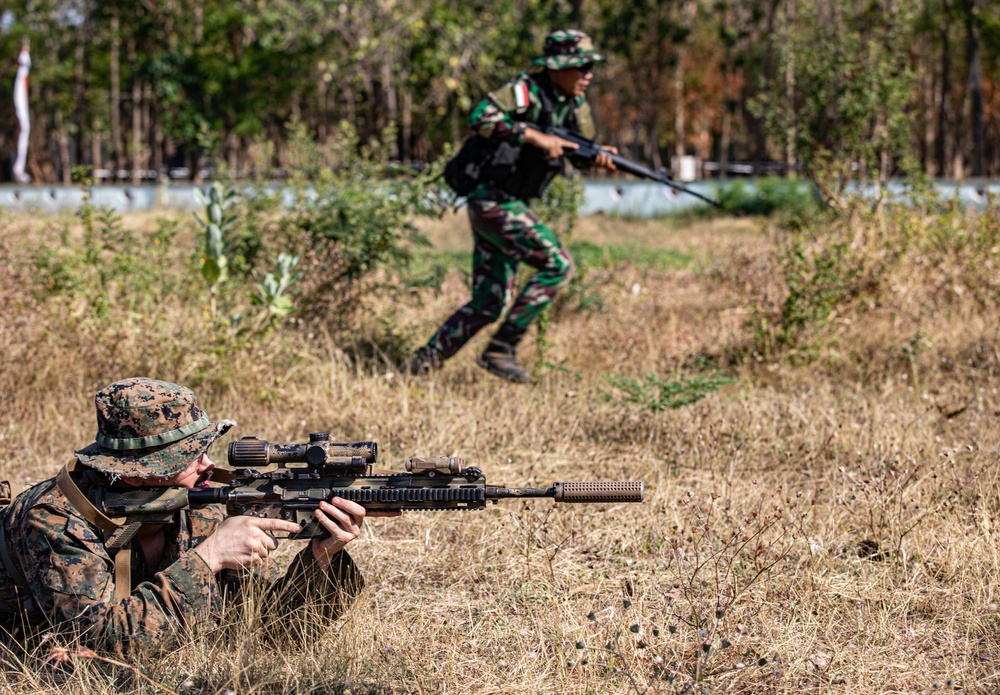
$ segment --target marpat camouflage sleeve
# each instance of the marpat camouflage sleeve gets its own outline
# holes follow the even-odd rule
[[[165,567],[146,581],[138,583],[127,598],[116,602],[114,564],[98,533],[77,512],[50,480],[33,488],[16,500],[6,521],[11,554],[24,570],[35,606],[28,616],[34,629],[49,627],[71,639],[75,638],[98,651],[119,655],[148,650],[158,651],[176,644],[181,632],[196,623],[216,625],[223,614],[223,585],[192,547],[212,533],[225,516],[218,504],[189,512],[190,537],[185,534],[182,544],[165,548]],[[326,571],[320,568],[307,544],[282,578],[273,559],[264,568],[249,575],[273,600],[267,603],[276,622],[286,621],[304,604],[320,606],[325,616],[334,617],[346,608],[363,585],[363,578],[346,551],[340,551]]]
[[[21,519],[21,532],[13,550],[26,574],[36,606],[55,630],[82,638],[83,642],[103,651],[122,655],[136,650],[173,643],[177,632],[218,605],[220,596],[215,576],[197,553],[188,549],[150,581],[140,583],[123,601],[115,601],[114,565],[101,540],[84,520],[77,515],[56,490],[26,509]]]

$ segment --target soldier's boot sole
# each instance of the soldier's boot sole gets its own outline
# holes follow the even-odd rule
[[[477,359],[477,364],[492,374],[498,377],[513,383],[528,384],[532,382],[532,377],[530,373],[506,355],[502,355],[495,358],[488,354],[482,354]]]

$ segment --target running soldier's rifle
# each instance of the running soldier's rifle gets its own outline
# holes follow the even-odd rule
[[[593,140],[589,139],[574,131],[563,127],[549,126],[542,132],[553,135],[577,145],[577,148],[566,153],[572,160],[591,162],[598,156],[602,154],[607,156],[619,170],[641,178],[649,179],[666,185],[679,192],[686,193],[719,208],[723,207],[720,202],[676,183],[672,178],[663,172],[659,172],[627,158],[604,149]]]
[[[229,444],[228,459],[231,471],[213,470],[212,481],[225,481],[225,486],[197,488],[159,487],[137,488],[91,483],[86,494],[93,505],[109,517],[125,518],[121,536],[145,523],[163,523],[171,519],[176,510],[219,503],[225,505],[229,514],[285,519],[302,525],[302,531],[289,537],[304,539],[329,535],[312,514],[320,503],[336,496],[356,502],[369,510],[435,511],[485,509],[487,502],[497,503],[501,499],[551,498],[560,503],[618,503],[643,501],[642,481],[558,482],[548,488],[512,488],[488,485],[481,469],[464,466],[462,459],[449,457],[412,458],[405,461],[406,472],[377,469],[378,447],[375,442],[331,443],[327,433],[312,433],[308,444],[274,444],[251,436]],[[121,546],[130,539],[118,537],[115,542]]]

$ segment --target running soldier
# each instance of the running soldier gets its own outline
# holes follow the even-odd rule
[[[94,443],[76,452],[76,460],[54,478],[38,484],[18,496],[0,520],[0,585],[6,585],[0,605],[0,623],[9,633],[26,637],[48,628],[104,652],[119,654],[171,647],[184,629],[201,620],[219,621],[223,599],[235,585],[222,581],[222,570],[238,570],[244,582],[260,582],[270,594],[276,615],[287,615],[311,598],[324,597],[328,607],[341,607],[362,587],[362,576],[343,547],[359,536],[366,510],[356,503],[335,498],[315,513],[331,536],[314,539],[299,553],[281,579],[271,553],[278,547],[273,532],[297,532],[301,527],[289,521],[243,516],[226,517],[220,505],[178,512],[172,523],[143,525],[125,548],[113,549],[113,523],[87,501],[87,486],[115,481],[120,485],[206,487],[215,467],[207,449],[236,422],[225,420],[213,423],[195,403],[193,391],[175,384],[144,378],[131,378],[111,384],[96,394],[98,432]]]
[[[584,94],[592,78],[594,65],[606,59],[594,51],[590,37],[577,30],[558,30],[546,36],[543,54],[531,62],[542,71],[521,74],[489,95],[471,112],[470,125],[479,136],[508,145],[504,165],[497,164],[497,154],[483,169],[481,181],[468,197],[468,210],[474,241],[471,300],[447,319],[425,345],[416,350],[405,365],[408,372],[419,375],[439,368],[481,329],[500,318],[514,284],[517,267],[522,261],[537,270],[515,301],[505,319],[478,360],[478,364],[499,377],[518,383],[530,382],[531,374],[517,362],[516,349],[528,328],[567,283],[574,268],[571,257],[552,232],[529,208],[530,200],[540,197],[554,176],[564,170],[564,156],[576,145],[542,131],[549,126],[563,126],[594,138],[593,118]],[[603,154],[594,163],[613,170],[614,164]]]

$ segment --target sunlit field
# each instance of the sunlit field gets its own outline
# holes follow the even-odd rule
[[[398,467],[410,455],[456,455],[483,469],[490,485],[546,486],[557,480],[643,480],[647,497],[642,505],[555,505],[549,500],[502,503],[483,512],[429,513],[366,521],[364,536],[349,547],[368,583],[354,607],[335,623],[266,638],[247,616],[233,615],[229,632],[198,630],[167,654],[131,657],[128,669],[79,655],[71,668],[54,669],[37,660],[5,659],[3,692],[396,693],[733,693],[997,691],[1000,654],[1000,350],[997,338],[996,247],[958,243],[972,222],[947,222],[951,238],[929,223],[906,226],[910,246],[854,239],[879,287],[808,315],[816,331],[789,339],[766,321],[795,289],[773,224],[754,218],[635,221],[597,215],[578,220],[571,239],[579,270],[539,341],[531,331],[520,355],[537,377],[530,387],[505,383],[474,365],[486,333],[429,377],[404,376],[392,366],[467,298],[468,223],[462,213],[420,224],[433,246],[419,252],[409,273],[442,268],[440,287],[397,283],[397,293],[372,293],[346,321],[287,320],[271,330],[241,333],[212,313],[195,258],[194,225],[186,218],[125,217],[136,248],[155,247],[156,265],[136,250],[125,282],[116,273],[121,249],[101,248],[99,261],[62,267],[50,260],[85,243],[78,219],[4,216],[0,239],[0,475],[23,485],[48,478],[94,437],[93,393],[111,381],[139,374],[192,386],[212,419],[234,418],[240,425],[213,449],[218,462],[230,438],[251,434],[277,442],[303,442],[310,431],[329,431],[336,441],[378,440],[384,467]],[[102,294],[87,289],[97,276],[107,281]],[[289,541],[279,551],[286,561],[299,548]],[[248,311],[237,296],[225,312]]]

